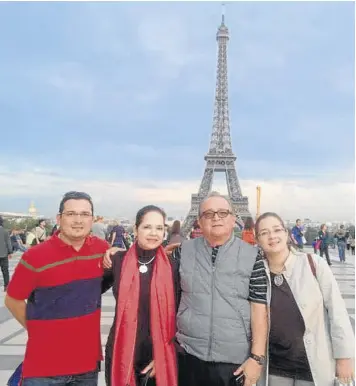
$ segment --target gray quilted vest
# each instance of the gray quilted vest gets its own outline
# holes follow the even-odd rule
[[[257,249],[232,235],[230,240],[219,248],[214,268],[211,259],[212,249],[203,237],[182,242],[180,276],[182,293],[177,318],[177,338],[182,347],[190,354],[195,356],[204,361],[242,364],[248,357],[250,353],[251,338],[249,292],[249,282],[257,254]]]

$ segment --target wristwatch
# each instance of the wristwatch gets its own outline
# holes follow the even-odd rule
[[[261,356],[253,354],[252,352],[250,355],[250,358],[254,359],[258,364],[262,366],[263,365],[266,363],[266,357],[262,355]]]

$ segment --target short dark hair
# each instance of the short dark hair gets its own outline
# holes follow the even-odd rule
[[[59,208],[59,214],[62,214],[64,209],[64,204],[69,200],[73,200],[71,199],[78,200],[86,200],[90,203],[92,211],[92,214],[94,214],[94,209],[92,199],[90,195],[84,192],[71,191],[66,193],[65,193],[60,203]]]
[[[301,219],[297,219],[296,222],[296,223],[300,221],[301,221]]]
[[[4,221],[2,217],[0,215],[0,226],[3,226]]]
[[[42,224],[40,223],[47,221],[44,219],[39,219],[38,222],[37,226],[40,226]]]
[[[260,222],[265,219],[269,217],[272,217],[278,220],[283,228],[286,229],[285,226],[284,222],[281,217],[277,214],[273,212],[268,212],[264,213],[260,216],[258,218],[255,225],[255,231],[256,235],[258,235]]]
[[[152,212],[156,212],[162,215],[164,223],[165,223],[166,217],[166,213],[160,208],[154,205],[147,205],[139,210],[136,215],[136,219],[135,224],[137,229],[142,222],[144,216],[148,213]]]

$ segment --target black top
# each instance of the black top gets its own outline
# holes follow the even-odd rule
[[[136,342],[135,353],[135,359],[134,361],[136,370],[140,371],[150,363],[153,359],[152,346],[152,341],[150,331],[150,285],[152,277],[153,268],[156,260],[155,259],[147,265],[148,271],[145,273],[140,273],[140,288],[138,312],[138,318]],[[139,262],[146,263],[150,262],[155,255],[156,250],[151,250],[145,251],[138,247]],[[142,264],[138,263],[138,267]]]
[[[271,375],[278,375],[311,382],[313,381],[305,349],[303,338],[305,330],[305,324],[288,283],[284,277],[283,283],[278,287],[274,282],[275,274],[271,273],[272,290],[271,305],[271,324],[269,342],[269,355],[270,359],[269,370]]]
[[[146,273],[139,273],[140,277],[140,287],[137,326],[137,332],[135,349],[134,366],[137,373],[141,371],[153,360],[152,345],[152,341],[150,331],[150,286],[155,259],[152,262],[146,265],[148,269]],[[113,265],[112,269],[105,271],[102,286],[102,292],[106,292],[112,285],[114,296],[117,302],[118,296],[118,290],[122,264],[126,251],[121,251],[112,256]],[[138,260],[142,263],[148,263],[155,255],[157,250],[144,250],[137,246]],[[176,300],[178,305],[178,297],[177,285],[179,278],[179,261],[171,259],[172,269],[172,278],[174,283]],[[114,334],[114,328],[116,321],[116,314],[115,316],[114,323],[108,338],[107,346],[112,350]],[[138,268],[142,265],[137,261]]]

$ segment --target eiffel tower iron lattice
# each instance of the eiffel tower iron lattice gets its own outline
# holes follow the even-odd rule
[[[226,177],[228,196],[232,204],[235,214],[244,218],[251,215],[249,211],[248,198],[242,195],[240,185],[235,166],[236,157],[232,150],[229,115],[228,94],[227,55],[227,45],[229,38],[229,31],[225,24],[224,15],[223,11],[221,24],[218,29],[216,37],[218,45],[218,54],[217,73],[213,122],[213,127],[209,150],[205,157],[206,165],[204,173],[199,189],[198,194],[192,194],[190,210],[182,226],[182,233],[186,236],[190,231],[195,221],[198,217],[198,211],[200,203],[211,193],[214,172],[224,172]]]

